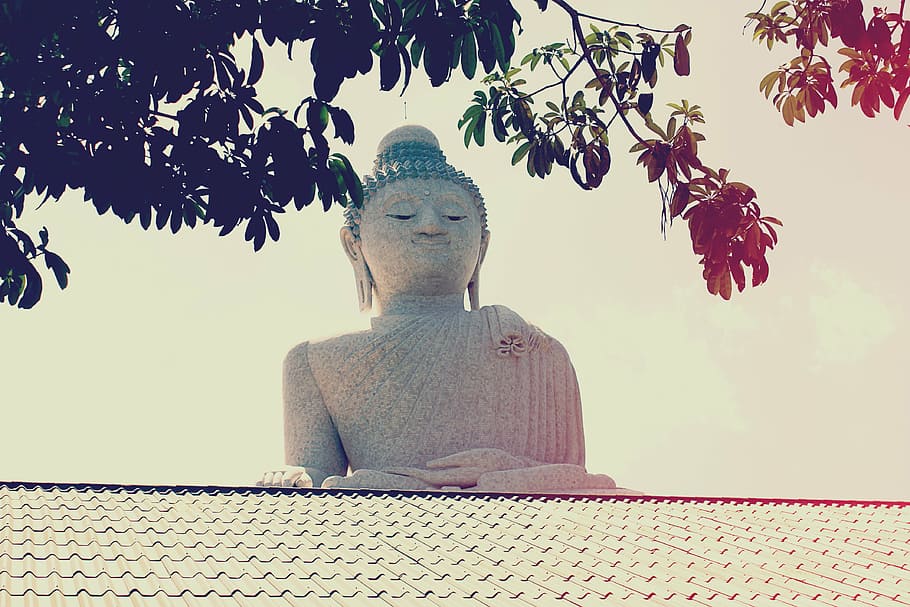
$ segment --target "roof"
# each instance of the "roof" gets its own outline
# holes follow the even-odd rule
[[[606,605],[844,605],[910,605],[910,502],[848,502],[711,498],[559,496],[287,489],[246,487],[165,487],[69,484],[0,483],[0,605],[277,605]]]

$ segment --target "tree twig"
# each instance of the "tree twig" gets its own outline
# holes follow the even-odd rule
[[[562,8],[570,17],[574,31],[582,50],[582,55],[596,77],[599,68],[594,62],[591,56],[590,50],[586,42],[582,26],[580,20],[581,14],[571,6],[564,0],[551,0],[556,4]],[[636,131],[627,118],[619,101],[612,90],[609,96],[614,106],[627,130],[638,142],[651,148]],[[607,130],[607,125],[598,117],[592,115],[592,118],[602,129]],[[607,58],[611,56],[607,51]]]
[[[561,85],[564,87],[569,78],[584,61],[584,56],[580,56],[563,77],[559,77],[552,66],[552,62],[550,65],[558,79],[558,80],[527,94],[523,97],[533,97],[544,91]]]
[[[623,22],[576,11],[575,12],[579,17],[603,23],[607,23],[623,27],[633,27],[642,30],[657,33],[677,33],[678,30],[670,30],[654,28],[636,23]],[[565,8],[561,2],[555,2],[564,8]]]

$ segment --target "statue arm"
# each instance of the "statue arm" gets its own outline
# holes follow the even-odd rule
[[[284,361],[283,380],[285,455],[286,464],[303,469],[303,478],[295,483],[299,486],[320,486],[326,477],[334,475],[345,475],[348,467],[348,460],[333,420],[326,406],[319,387],[311,370],[309,362],[309,345],[304,343],[291,350]]]
[[[557,418],[557,424],[558,432],[561,436],[562,452],[558,454],[556,461],[549,463],[565,463],[585,467],[585,442],[580,392],[575,371],[567,351],[561,343],[551,337],[551,348],[556,351],[553,353],[554,363],[557,367],[562,367],[556,377],[562,378],[562,397],[559,404],[560,408]]]

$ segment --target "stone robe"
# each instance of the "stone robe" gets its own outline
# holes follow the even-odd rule
[[[373,319],[372,330],[296,346],[286,357],[284,381],[287,464],[317,468],[333,475],[345,475],[349,468],[381,470],[401,466],[422,467],[431,460],[474,448],[497,448],[535,463],[566,463],[584,466],[584,441],[579,391],[574,370],[564,347],[501,305],[473,311],[448,311],[423,315],[382,316]]]

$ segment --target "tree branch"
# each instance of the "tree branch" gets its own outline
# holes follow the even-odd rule
[[[177,121],[178,119],[176,116],[155,110],[151,110],[150,113],[152,115],[161,117],[166,118]]]
[[[633,27],[642,30],[657,33],[677,33],[678,30],[668,30],[649,27],[636,23],[622,22],[576,11],[576,13],[579,17],[588,19],[593,21],[615,25],[623,27]],[[563,5],[559,2],[555,2],[561,6]]]
[[[571,6],[564,0],[551,0],[556,4],[562,8],[570,17],[573,30],[581,48],[582,56],[588,64],[595,76],[598,74],[598,68],[591,56],[590,50],[586,42],[584,32],[580,20],[581,14]],[[624,113],[620,103],[612,90],[609,96],[619,116],[629,133],[640,143],[644,145],[648,145],[640,135],[635,130]],[[592,120],[596,121],[602,129],[608,130],[608,126],[599,118],[592,116]],[[609,50],[606,57],[610,57]]]
[[[546,90],[562,85],[564,89],[566,83],[569,78],[584,61],[584,56],[580,56],[563,77],[559,77],[558,73],[555,72],[555,68],[553,67],[551,61],[550,65],[558,79],[558,80],[527,94],[523,97],[533,97]]]

